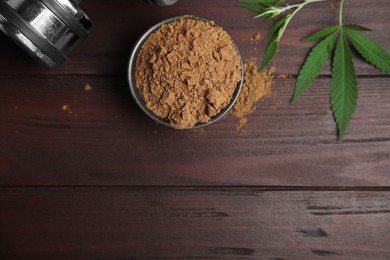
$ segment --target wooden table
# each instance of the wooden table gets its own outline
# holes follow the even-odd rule
[[[339,259],[390,259],[390,79],[355,57],[357,72],[359,76],[359,105],[343,142],[337,141],[335,124],[329,106],[329,65],[306,94],[294,105],[289,104],[298,70],[312,43],[301,43],[301,38],[320,28],[337,23],[338,9],[332,7],[333,2],[313,5],[300,13],[290,25],[274,63],[279,74],[288,74],[294,77],[276,79],[271,95],[258,105],[241,135],[236,129],[237,119],[230,115],[200,131],[177,131],[158,125],[144,115],[131,98],[126,81],[126,68],[129,54],[137,38],[150,26],[164,18],[180,14],[194,14],[213,19],[230,33],[237,43],[245,59],[261,57],[265,46],[251,44],[250,39],[257,31],[264,35],[271,23],[252,19],[253,14],[235,6],[236,0],[181,0],[175,6],[163,8],[150,6],[140,1],[117,0],[113,1],[85,1],[81,5],[94,22],[91,36],[73,51],[66,65],[50,70],[40,67],[27,57],[4,35],[0,37],[0,259],[70,259],[89,258],[118,259]],[[384,0],[355,0],[345,2],[345,21],[364,25],[374,29],[368,34],[390,50],[390,1]],[[94,90],[84,91],[85,84],[90,84]]]

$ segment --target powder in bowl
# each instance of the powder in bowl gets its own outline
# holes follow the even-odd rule
[[[145,103],[146,107],[158,116],[167,120],[171,126],[177,129],[186,129],[193,128],[196,124],[208,122],[230,104],[234,93],[242,79],[242,65],[240,56],[237,49],[229,35],[221,28],[211,22],[185,16],[167,23],[163,24],[149,36],[143,44],[137,56],[135,68],[135,80],[136,86]]]

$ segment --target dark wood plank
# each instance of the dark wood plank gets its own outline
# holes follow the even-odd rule
[[[259,30],[264,36],[271,23],[260,20],[252,20],[253,14],[246,10],[236,7],[237,0],[220,0],[216,1],[202,0],[181,0],[173,6],[164,8],[149,6],[140,0],[136,1],[119,0],[113,1],[95,0],[95,1],[82,1],[82,7],[94,21],[91,37],[75,49],[66,65],[53,70],[48,70],[38,66],[26,56],[3,35],[0,35],[0,74],[8,73],[25,74],[84,74],[125,75],[127,67],[127,61],[132,47],[136,40],[148,27],[165,18],[182,14],[193,14],[212,19],[225,28],[232,36],[240,48],[245,59],[255,57],[260,59],[265,46],[258,44],[256,52],[249,39]],[[279,73],[296,74],[304,60],[304,58],[313,43],[301,43],[300,39],[318,29],[338,23],[337,9],[329,7],[335,2],[311,5],[296,17],[290,26],[281,45],[280,52],[275,62]],[[390,50],[390,22],[388,15],[390,8],[390,2],[386,0],[372,0],[368,6],[366,0],[345,1],[345,22],[358,23],[372,28],[373,32],[367,33]],[[376,75],[380,73],[366,64],[357,60],[357,72],[362,75]],[[328,68],[322,73],[329,74]]]
[[[236,130],[237,120],[231,115],[218,122],[199,131],[176,131],[156,124],[141,112],[131,99],[125,77],[24,77],[2,76],[1,80],[0,97],[0,185],[85,185],[128,185],[133,186],[164,185],[221,185],[364,186],[390,186],[390,105],[389,78],[360,78],[360,103],[342,144],[336,140],[335,126],[329,106],[329,78],[319,79],[307,94],[295,105],[288,105],[293,89],[293,79],[280,79],[276,81],[272,96],[258,104],[257,111],[250,116],[243,135]],[[94,89],[89,92],[84,91],[84,87],[88,82]],[[69,110],[63,111],[63,105],[69,106]]]
[[[390,255],[390,191],[265,191],[253,189],[221,190],[199,190],[155,189],[143,190],[121,189],[0,189],[0,256],[4,259],[81,259],[88,258],[111,259],[286,259],[314,259],[325,257],[336,259],[388,259]]]

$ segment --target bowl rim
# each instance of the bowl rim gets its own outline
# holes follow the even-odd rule
[[[240,50],[230,35],[221,27],[217,25],[211,20],[199,16],[193,15],[179,15],[164,19],[150,27],[139,37],[132,49],[128,64],[127,71],[127,75],[128,85],[132,96],[134,100],[141,110],[149,117],[155,121],[163,125],[174,129],[179,130],[170,124],[169,120],[163,118],[157,115],[146,106],[145,102],[138,89],[136,85],[135,78],[135,68],[137,60],[138,55],[144,43],[149,37],[153,33],[157,30],[163,25],[182,19],[189,19],[198,20],[206,22],[213,22],[214,26],[221,28],[229,37],[239,56],[241,68],[241,80],[237,84],[237,86],[228,105],[224,108],[217,114],[214,116],[212,116],[208,122],[199,122],[195,124],[192,128],[187,128],[182,130],[187,130],[200,128],[211,124],[218,121],[220,119],[230,111],[236,102],[238,98],[241,91],[244,79],[244,65]]]

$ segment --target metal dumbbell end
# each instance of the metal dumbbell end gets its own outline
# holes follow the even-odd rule
[[[146,0],[147,3],[148,1],[148,3],[157,5],[162,6],[166,6],[171,5],[177,2],[179,0]]]

